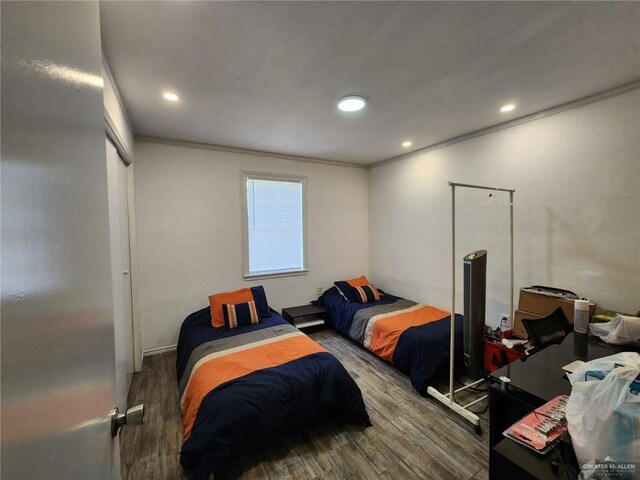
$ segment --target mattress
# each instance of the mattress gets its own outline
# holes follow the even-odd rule
[[[386,293],[377,301],[363,304],[346,301],[336,288],[332,287],[318,299],[318,304],[326,308],[329,314],[329,325],[358,343],[409,376],[413,387],[423,396],[427,396],[427,387],[432,385],[440,369],[449,364],[450,352],[450,313],[431,306],[418,303]],[[463,317],[456,313],[454,336],[456,357],[454,361],[458,364],[462,358]]]
[[[371,425],[359,388],[340,362],[318,344],[291,325],[275,312],[259,324],[244,326],[235,329],[215,328],[211,325],[210,311],[208,307],[189,315],[183,323],[178,341],[176,366],[183,422],[183,443],[181,451],[181,465],[197,478],[206,478],[230,458],[245,451],[268,443],[290,429],[298,429],[319,417],[328,415],[339,420],[358,425]]]

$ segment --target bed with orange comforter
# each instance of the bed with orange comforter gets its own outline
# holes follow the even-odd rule
[[[331,287],[318,300],[318,304],[327,309],[330,317],[330,326],[362,345],[376,355],[410,376],[412,385],[423,396],[427,396],[427,387],[431,385],[439,370],[449,364],[450,340],[450,313],[428,305],[418,303],[386,293],[379,300],[368,303],[360,303],[350,302],[342,296],[336,287]],[[462,352],[463,322],[461,315],[456,314],[454,339],[455,341],[456,361],[460,360]]]
[[[177,374],[183,420],[183,443],[181,451],[181,465],[198,479],[206,479],[232,457],[270,442],[290,429],[299,429],[318,417],[328,415],[354,424],[371,425],[359,388],[340,362],[322,347],[274,312],[258,324],[229,329],[211,327],[211,310],[207,307],[190,315],[183,323],[177,348]]]

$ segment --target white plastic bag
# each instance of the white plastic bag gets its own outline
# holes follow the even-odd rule
[[[640,317],[624,316],[619,314],[609,322],[603,323],[591,323],[590,328],[591,334],[599,337],[604,341],[611,344],[624,345],[631,344],[640,345]]]
[[[640,373],[640,354],[633,352],[625,352],[590,361],[582,365],[568,377],[572,384],[572,392],[566,407],[566,415],[568,428],[581,471],[580,479],[610,478],[631,479],[640,478],[640,395],[633,394],[630,389],[630,385]],[[585,381],[585,373],[591,370],[609,372],[603,380]]]

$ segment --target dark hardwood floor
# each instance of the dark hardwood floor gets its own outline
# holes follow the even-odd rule
[[[369,428],[339,425],[330,420],[315,425],[301,432],[284,436],[280,442],[233,460],[216,480],[282,479],[287,480],[337,479],[341,480],[370,479],[374,480],[435,479],[481,480],[488,478],[488,414],[481,414],[483,433],[478,437],[470,425],[432,399],[422,397],[414,391],[407,377],[344,337],[332,331],[321,331],[310,336],[340,359],[361,388],[373,425]],[[130,405],[145,402],[145,425],[121,430],[121,459],[123,480],[155,479],[190,479],[179,465],[182,426],[175,373],[175,351],[145,358],[142,372],[135,374],[129,397]],[[485,408],[486,400],[474,406],[478,410]]]

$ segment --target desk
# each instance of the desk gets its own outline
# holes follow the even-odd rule
[[[529,478],[570,479],[578,478],[566,465],[561,464],[557,475],[552,469],[550,463],[552,458],[557,458],[553,451],[544,456],[538,454],[504,437],[501,433],[525,415],[557,396],[571,394],[571,385],[564,373],[562,367],[576,360],[586,361],[611,355],[629,349],[606,344],[597,338],[571,332],[560,344],[552,345],[532,355],[525,360],[508,365],[492,373],[489,377],[490,445],[490,479],[514,478],[523,479]],[[510,377],[511,383],[503,383],[499,377]]]

